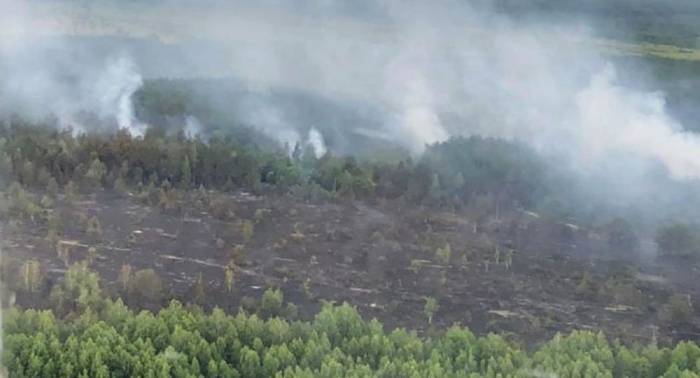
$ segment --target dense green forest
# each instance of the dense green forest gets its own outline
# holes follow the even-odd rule
[[[69,269],[63,282],[55,288],[55,311],[20,310],[12,309],[4,314],[4,365],[13,377],[338,377],[523,377],[546,376],[575,377],[700,377],[700,347],[691,342],[683,342],[670,349],[651,345],[626,346],[608,339],[601,333],[578,331],[566,336],[559,335],[532,351],[527,351],[498,335],[476,336],[467,329],[457,325],[421,338],[413,332],[398,328],[388,333],[377,320],[363,320],[352,306],[328,303],[311,321],[288,320],[290,313],[279,290],[267,290],[262,297],[255,313],[240,312],[234,316],[217,309],[207,314],[199,308],[175,302],[155,314],[147,311],[136,313],[121,302],[102,299],[98,276],[83,264],[76,264]],[[426,300],[426,317],[434,309]]]

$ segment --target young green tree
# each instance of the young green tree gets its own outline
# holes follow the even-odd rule
[[[280,289],[270,289],[272,288],[266,290],[263,294],[261,302],[261,315],[264,317],[272,317],[282,315],[283,295]]]
[[[65,201],[69,204],[71,204],[77,200],[77,190],[73,181],[71,180],[72,181],[68,181],[64,187],[64,195]]]
[[[8,209],[11,215],[18,218],[25,218],[33,220],[41,211],[40,206],[35,203],[31,195],[17,182],[13,182],[8,188],[7,193],[9,204]]]
[[[157,304],[161,301],[163,293],[163,284],[159,275],[152,269],[144,269],[142,270],[138,270],[133,276],[132,283],[130,286],[130,295],[145,304]]]
[[[446,244],[442,247],[437,249],[435,253],[437,259],[440,264],[447,265],[450,263],[451,255],[452,255],[452,251],[449,243],[444,243]]]
[[[96,259],[97,259],[98,255],[97,249],[93,246],[92,246],[88,248],[85,260],[88,266],[92,266]]]
[[[191,290],[191,294],[192,302],[200,305],[205,303],[206,297],[206,288],[204,280],[201,271],[197,276],[192,286]]]
[[[436,299],[432,297],[425,297],[424,313],[427,319],[429,324],[432,324],[432,321],[435,314],[438,310],[439,306]]]
[[[241,233],[243,238],[246,243],[250,241],[252,239],[254,232],[254,226],[252,222],[248,220],[246,220],[242,222],[241,227]]]
[[[95,157],[91,162],[84,176],[88,183],[94,187],[101,187],[104,178],[107,172],[107,168],[103,162],[99,158]]]
[[[226,288],[229,293],[233,290],[234,284],[235,273],[234,270],[234,266],[231,266],[231,264],[228,264],[225,268],[224,270],[225,274],[225,284]]]
[[[102,238],[103,233],[101,224],[98,218],[94,215],[88,219],[86,226],[86,231],[87,235],[93,238],[98,240]]]
[[[120,272],[116,281],[120,284],[121,288],[124,292],[128,292],[130,288],[132,276],[132,268],[130,264],[123,264],[121,268],[120,267]]]
[[[666,310],[668,317],[672,324],[677,325],[687,324],[691,320],[693,315],[693,311],[690,300],[690,297],[686,295],[674,294],[669,300],[666,306]]]
[[[103,300],[99,283],[99,275],[88,268],[87,263],[83,261],[72,265],[67,271],[63,281],[52,289],[51,297],[54,307],[59,313],[78,312],[82,312],[89,308],[96,310],[103,304]]]
[[[22,284],[23,289],[29,292],[34,292],[38,291],[42,281],[42,276],[41,272],[40,263],[36,260],[28,260],[23,263],[21,270],[21,274]]]

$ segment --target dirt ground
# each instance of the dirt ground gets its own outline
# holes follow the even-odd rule
[[[281,287],[287,301],[297,304],[301,317],[311,317],[324,301],[349,302],[368,318],[377,317],[387,328],[404,327],[427,332],[458,323],[478,333],[500,332],[525,345],[534,345],[549,338],[555,333],[578,329],[599,329],[630,342],[646,343],[655,338],[662,343],[686,339],[700,340],[700,320],[695,316],[686,324],[670,323],[665,306],[672,293],[687,294],[692,306],[700,299],[695,265],[654,258],[614,258],[605,252],[604,242],[598,233],[572,225],[549,221],[535,213],[518,211],[478,219],[467,212],[440,212],[405,204],[399,201],[371,204],[357,201],[333,201],[311,204],[286,195],[271,194],[261,197],[243,192],[228,194],[193,191],[176,201],[178,209],[164,211],[133,196],[106,192],[81,196],[70,205],[60,198],[53,211],[60,219],[59,242],[67,252],[60,257],[54,241],[47,241],[47,225],[29,220],[21,222],[3,217],[3,272],[7,287],[19,306],[47,306],[50,285],[60,280],[68,264],[87,258],[90,246],[98,252],[91,266],[99,273],[108,294],[119,295],[118,275],[126,263],[135,270],[153,268],[164,282],[166,295],[159,303],[131,303],[136,306],[155,309],[172,297],[191,301],[194,283],[201,277],[205,292],[202,305],[236,312],[245,297],[258,298],[267,287]],[[39,261],[45,282],[35,293],[20,289],[22,262],[31,259]],[[439,307],[430,326],[424,311],[425,297],[436,298]],[[94,216],[100,221],[102,236],[87,234],[84,219]],[[225,282],[225,266],[233,259],[236,264],[233,289],[229,291]]]

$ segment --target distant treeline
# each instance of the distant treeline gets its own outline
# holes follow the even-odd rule
[[[528,148],[513,142],[480,137],[454,138],[442,143],[429,146],[423,156],[416,161],[410,158],[359,158],[327,154],[317,159],[310,147],[296,146],[290,153],[282,148],[263,148],[246,140],[242,142],[234,136],[213,137],[206,141],[186,138],[182,135],[167,135],[164,130],[150,129],[143,138],[134,138],[126,132],[111,134],[85,134],[75,137],[68,131],[59,131],[53,128],[14,123],[11,127],[0,129],[0,173],[28,187],[46,188],[49,184],[62,186],[69,183],[86,188],[99,188],[161,186],[182,189],[202,187],[221,190],[242,189],[256,191],[273,190],[360,199],[401,198],[411,202],[445,206],[463,206],[478,198],[488,197],[492,204],[507,207],[531,207],[545,194],[546,186],[544,167],[538,156]]]
[[[503,0],[486,1],[475,0],[476,3],[493,4],[494,8],[515,18],[531,18],[545,22],[556,23],[583,21],[594,27],[599,36],[644,42],[671,44],[682,46],[695,47],[700,36],[700,29],[698,22],[700,18],[700,3],[694,0],[675,0],[671,1],[649,0]]]

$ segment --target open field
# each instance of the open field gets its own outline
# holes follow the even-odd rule
[[[129,4],[105,2],[98,5],[83,4],[76,2],[37,2],[30,5],[33,14],[40,15],[30,20],[32,33],[43,36],[102,37],[135,38],[156,41],[167,45],[182,43],[194,38],[200,38],[199,34],[203,33],[216,40],[245,40],[245,35],[235,36],[223,30],[210,29],[204,24],[199,24],[200,20],[212,17],[212,13],[196,6],[162,9],[134,2]],[[674,44],[668,42],[640,41],[618,38],[612,38],[602,35],[593,38],[566,40],[573,48],[582,47],[593,47],[602,53],[617,56],[644,56],[674,60],[693,61],[700,60],[700,49],[691,46]],[[240,16],[231,9],[223,8],[216,13],[222,20],[211,20],[210,24],[216,24],[229,17]],[[242,32],[248,28],[258,28],[262,26],[253,20],[261,19],[254,14],[246,16],[249,24],[238,26]],[[383,34],[392,30],[375,29],[371,38],[375,43],[382,44]],[[345,26],[358,32],[369,25],[354,25],[349,21]],[[300,24],[298,32],[301,36],[308,31],[301,20],[292,21]],[[9,26],[0,31],[10,35],[19,31]],[[293,42],[294,35],[279,36]],[[479,35],[483,31],[473,28],[470,32]],[[286,17],[280,13],[279,17]]]

